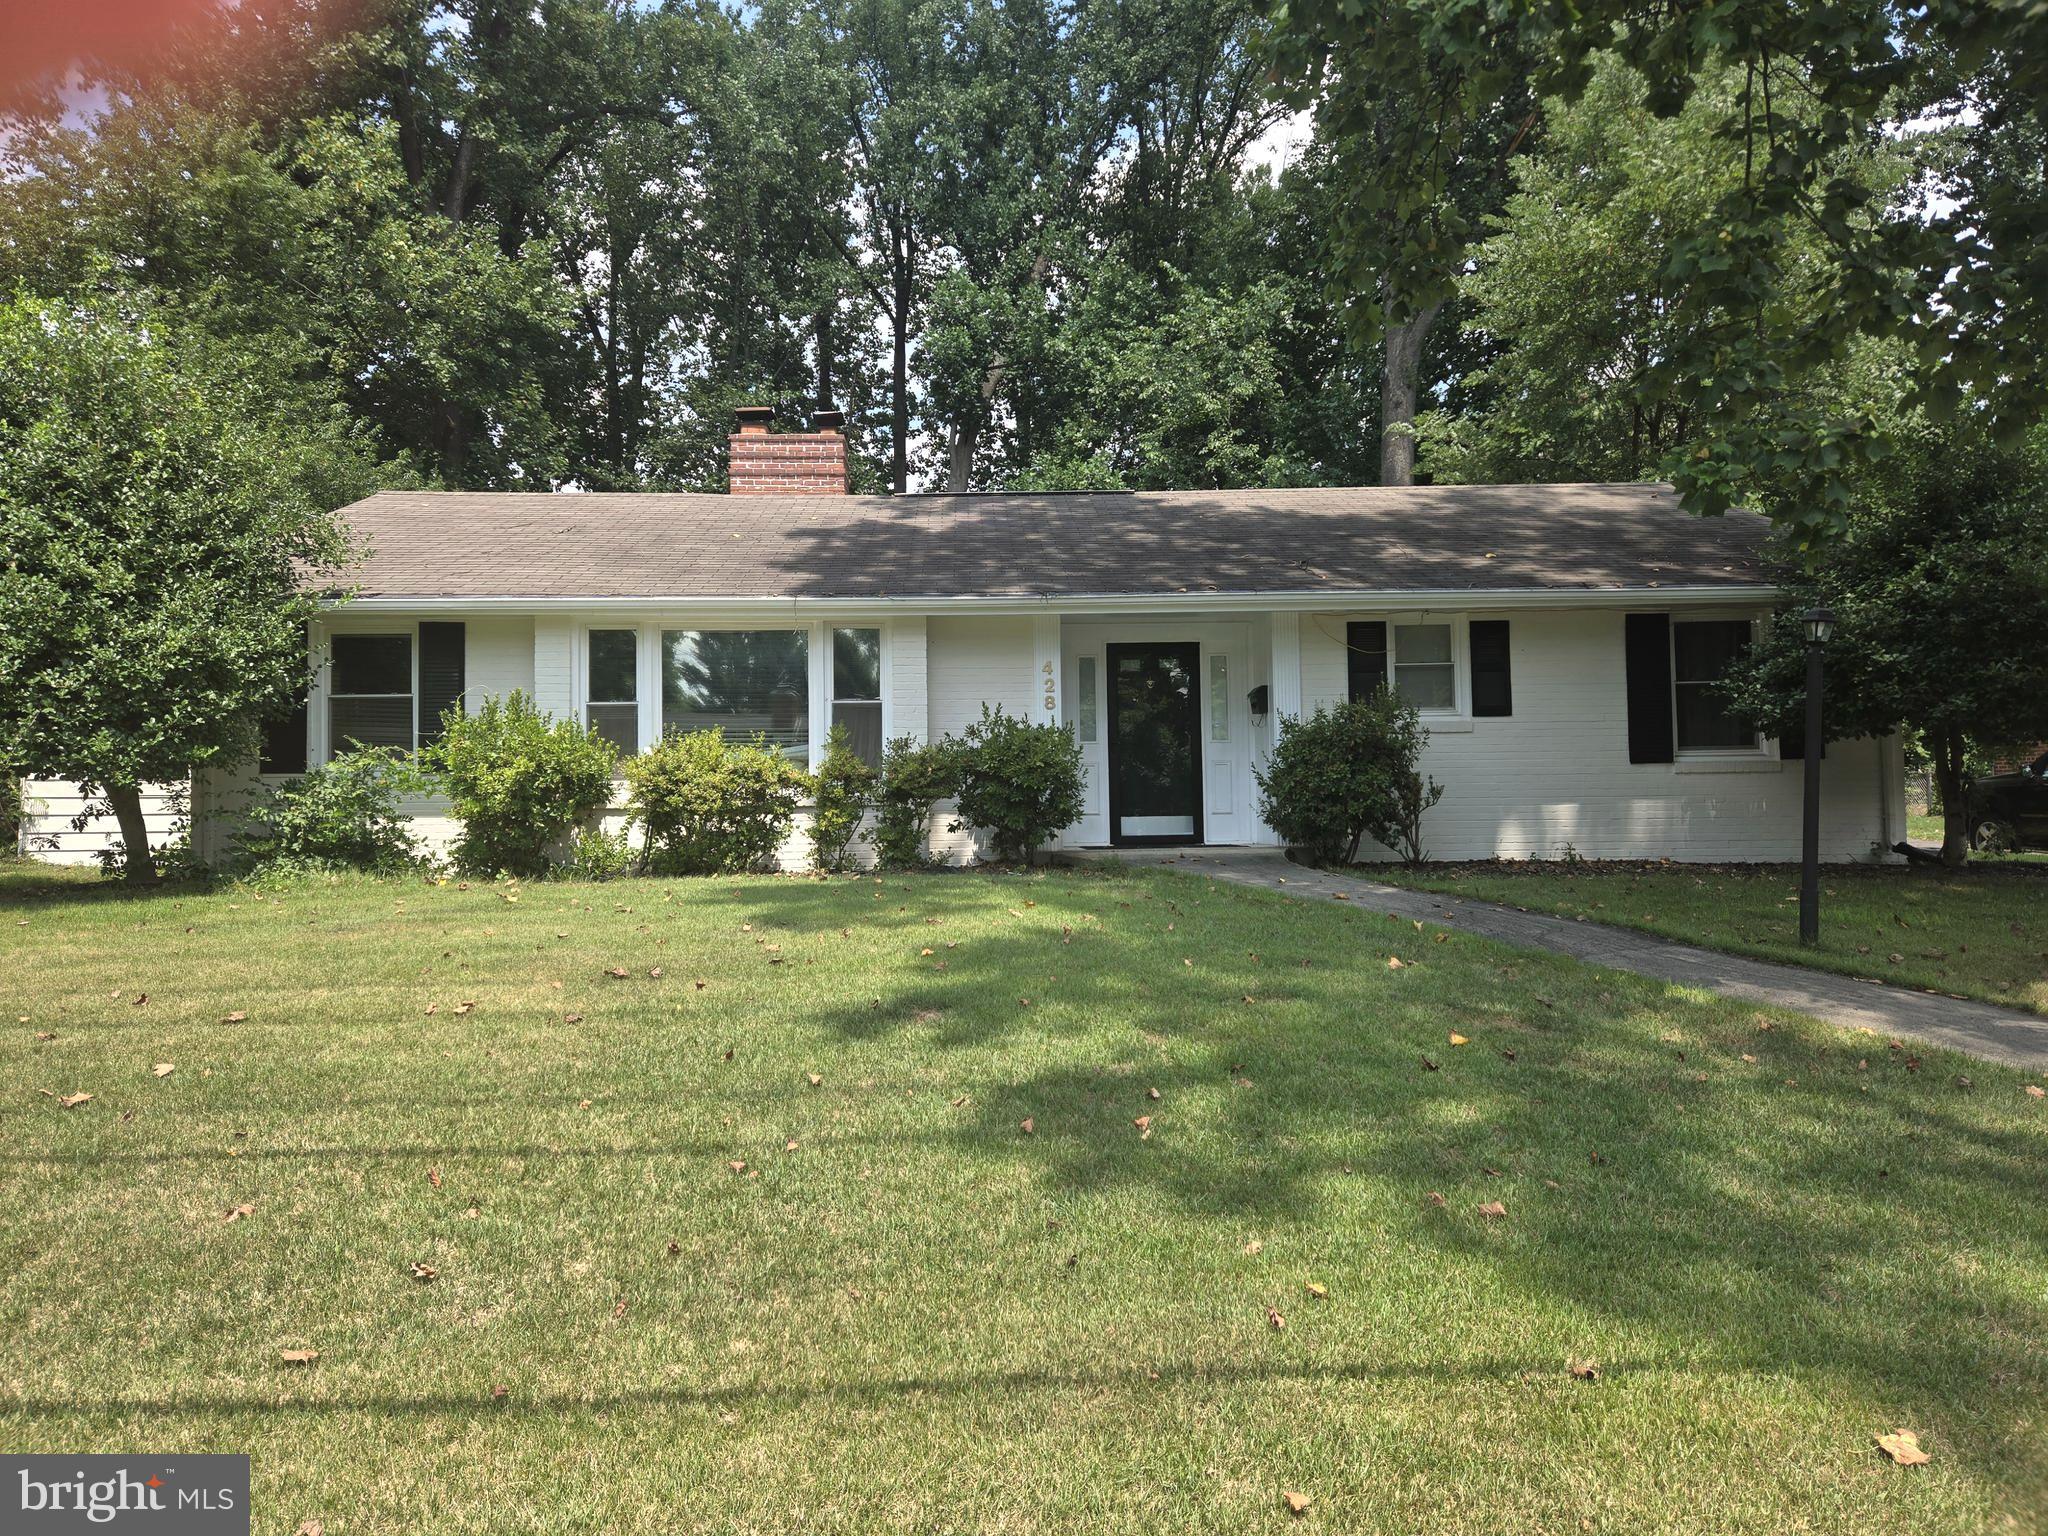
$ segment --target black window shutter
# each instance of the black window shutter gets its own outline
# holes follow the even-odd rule
[[[259,757],[259,772],[263,774],[302,775],[308,770],[308,744],[309,712],[307,699],[302,695],[291,712],[267,723]]]
[[[1472,713],[1478,717],[1506,717],[1512,715],[1512,696],[1509,651],[1509,622],[1504,620],[1485,621],[1475,620],[1468,625],[1472,679]]]
[[[1625,616],[1626,684],[1629,759],[1631,763],[1671,763],[1675,757],[1669,614],[1660,613],[1632,613]]]
[[[1348,698],[1353,701],[1365,699],[1385,688],[1387,680],[1387,625],[1382,621],[1348,622],[1346,629]]]
[[[422,622],[419,626],[419,744],[424,746],[440,740],[444,712],[461,706],[466,684],[466,625],[460,622]]]

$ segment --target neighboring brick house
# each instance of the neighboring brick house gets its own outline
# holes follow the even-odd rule
[[[1662,485],[1549,485],[1134,493],[849,496],[836,417],[805,433],[776,433],[755,413],[730,440],[732,495],[381,493],[345,510],[372,553],[351,578],[360,594],[315,626],[312,697],[252,773],[195,785],[195,833],[202,855],[220,851],[237,809],[266,777],[324,760],[346,739],[411,748],[449,706],[520,688],[555,715],[587,719],[632,752],[666,732],[713,726],[766,735],[800,761],[814,763],[834,722],[872,754],[885,739],[958,733],[987,705],[1074,728],[1087,768],[1086,808],[1060,839],[1067,846],[1270,843],[1252,774],[1272,750],[1279,721],[1368,688],[1391,687],[1418,702],[1431,735],[1424,767],[1447,787],[1424,827],[1435,857],[1785,859],[1798,856],[1800,767],[1719,707],[1711,686],[1776,596],[1758,516],[1692,517]],[[1823,856],[1869,859],[1905,835],[1901,746],[1889,738],[1831,743],[1824,760]],[[934,852],[954,860],[973,855],[967,837],[937,832]],[[414,807],[429,837],[449,834],[442,806]]]

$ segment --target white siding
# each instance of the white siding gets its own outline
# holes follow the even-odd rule
[[[1424,820],[1425,844],[1433,859],[1558,858],[1567,846],[1590,858],[1669,858],[1687,861],[1780,861],[1798,858],[1803,766],[1770,758],[1635,765],[1628,762],[1623,613],[1610,610],[1507,613],[1510,624],[1513,717],[1434,721],[1424,769],[1446,787],[1443,800]],[[1903,824],[1886,825],[1880,802],[1898,761],[1891,744],[1868,740],[1829,744],[1823,767],[1822,858],[1833,861],[1870,859],[1878,837],[1903,838]],[[1309,614],[1301,618],[1303,711],[1346,696],[1345,615]]]
[[[516,690],[535,698],[536,694],[536,623],[527,617],[493,617],[467,620],[465,709],[471,713],[485,697],[502,696]]]
[[[929,634],[926,620],[921,617],[892,619],[887,628],[887,641],[889,676],[884,682],[889,702],[888,736],[908,736],[920,741],[929,739],[930,719]]]
[[[999,706],[1012,715],[1031,716],[1034,705],[1034,620],[1022,616],[979,619],[932,618],[928,625],[929,730],[933,739],[958,733],[980,717],[982,705]],[[969,831],[947,832],[953,804],[943,801],[933,818],[933,856],[947,862],[965,862],[979,855],[977,840]]]
[[[84,830],[74,830],[72,823],[89,803],[76,782],[31,778],[22,783],[22,809],[19,850],[30,857],[61,864],[89,864],[95,862],[100,851],[119,847],[119,834],[111,812],[88,821]],[[145,822],[153,847],[172,837],[177,816],[173,800],[177,785],[145,785],[141,798]]]
[[[557,718],[569,717],[577,707],[579,692],[575,681],[577,625],[567,618],[541,617],[532,622],[532,650],[528,665],[532,694],[538,708]]]

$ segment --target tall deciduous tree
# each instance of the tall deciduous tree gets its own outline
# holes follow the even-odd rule
[[[1360,82],[1394,81],[1420,109],[1377,158],[1381,181],[1358,192],[1382,216],[1357,219],[1338,232],[1350,287],[1370,317],[1400,319],[1441,291],[1446,254],[1469,243],[1472,230],[1430,215],[1467,127],[1525,90],[1572,99],[1584,89],[1599,54],[1610,49],[1645,78],[1650,108],[1666,116],[1731,71],[1743,82],[1716,122],[1724,154],[1741,175],[1701,221],[1673,241],[1660,278],[1683,310],[1726,322],[1680,327],[1689,342],[1658,361],[1643,394],[1673,400],[1691,421],[1686,442],[1665,461],[1689,506],[1714,513],[1741,497],[1796,528],[1807,546],[1843,530],[1867,447],[1881,441],[1871,413],[1804,386],[1811,373],[1841,364],[1859,337],[1905,338],[1916,344],[1916,393],[1934,410],[1951,410],[1968,393],[2009,441],[2031,430],[2048,395],[2048,274],[2035,255],[2048,224],[2048,186],[2038,173],[2048,106],[2048,8],[1993,0],[1937,0],[1933,4],[1805,5],[1776,0],[1522,0],[1506,5],[1442,5],[1433,0],[1284,0],[1275,11],[1275,67],[1301,94],[1332,100],[1331,131],[1348,142],[1367,135],[1369,115],[1345,108]],[[1842,155],[1911,112],[1970,110],[1980,130],[1962,161],[1919,206],[1873,207],[1867,186],[1842,170]],[[1810,266],[1809,325],[1777,323],[1789,245],[1817,236],[1826,259]]]
[[[161,312],[105,299],[86,303],[18,299],[0,308],[0,722],[0,759],[28,773],[77,779],[104,796],[120,828],[128,879],[145,882],[155,873],[140,802],[142,785],[245,759],[254,751],[263,719],[303,693],[309,677],[306,627],[316,600],[308,580],[338,569],[349,551],[329,508],[366,487],[371,471],[367,443],[329,392],[309,391],[264,353],[230,353]]]
[[[1975,753],[2048,737],[2048,469],[2048,436],[2003,449],[1975,413],[1942,427],[1909,415],[1890,435],[1905,445],[1861,491],[1845,537],[1786,586],[1779,611],[1731,692],[1736,704],[1776,733],[1797,732],[1802,719],[1805,638],[1800,616],[1811,606],[1830,608],[1838,624],[1826,656],[1825,732],[1833,740],[1910,728],[1920,732],[1933,764],[1945,812],[1942,857],[1953,866],[1965,862],[1969,836],[1968,760]]]

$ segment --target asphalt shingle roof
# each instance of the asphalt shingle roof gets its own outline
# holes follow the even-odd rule
[[[1196,492],[786,497],[677,494],[379,493],[343,510],[372,552],[349,579],[364,596],[437,598],[1082,597],[1218,592],[1541,590],[1769,584],[1773,575],[1761,552],[1768,524],[1749,512],[1702,519],[1683,512],[1669,486],[1587,484]]]

